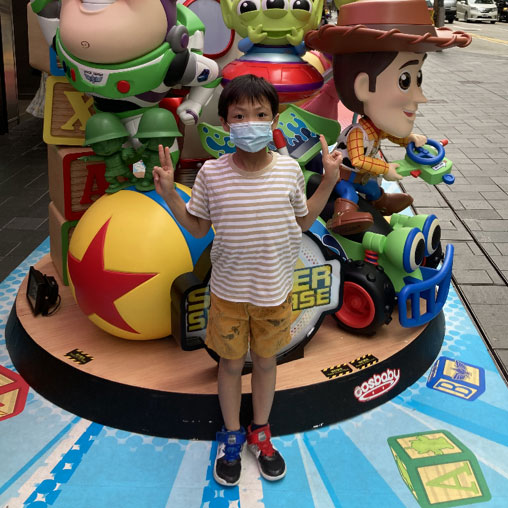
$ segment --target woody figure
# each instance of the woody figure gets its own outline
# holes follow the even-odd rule
[[[358,210],[358,192],[363,193],[368,201],[384,215],[400,212],[412,203],[412,196],[403,193],[387,194],[380,186],[381,177],[393,181],[403,178],[397,172],[398,164],[385,162],[378,156],[381,140],[387,139],[403,147],[414,141],[416,148],[428,142],[425,136],[412,133],[418,105],[427,101],[421,89],[422,79],[421,69],[427,52],[456,46],[465,47],[471,42],[471,36],[461,31],[454,32],[445,28],[436,28],[431,25],[425,0],[360,0],[341,7],[336,25],[326,25],[307,34],[304,40],[307,46],[333,55],[334,80],[338,95],[346,107],[361,116],[360,121],[344,129],[339,138],[337,148],[343,153],[343,162],[336,190],[339,196],[335,201],[334,214],[326,226],[334,232],[345,235],[366,231],[373,223],[372,214]]]

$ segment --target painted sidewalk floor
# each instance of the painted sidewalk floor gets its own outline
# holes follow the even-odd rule
[[[295,508],[467,506],[478,503],[491,507],[507,508],[508,504],[508,390],[455,292],[452,288],[445,309],[447,330],[443,347],[432,369],[416,383],[390,402],[352,419],[324,428],[274,439],[274,444],[283,453],[288,465],[287,477],[273,485],[261,479],[255,463],[248,452],[244,451],[242,479],[239,487],[223,489],[213,481],[212,467],[216,446],[213,442],[165,439],[133,434],[90,422],[60,409],[30,389],[24,410],[9,418],[8,411],[13,406],[10,376],[16,381],[15,371],[5,347],[4,328],[18,288],[29,268],[50,250],[48,239],[0,285],[0,508],[34,507],[79,508]]]

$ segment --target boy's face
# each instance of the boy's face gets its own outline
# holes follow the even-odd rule
[[[412,131],[419,103],[428,102],[421,89],[422,77],[421,69],[425,55],[416,53],[400,52],[392,62],[376,79],[376,92],[370,92],[368,88],[368,74],[360,73],[355,80],[354,86],[357,98],[363,102],[365,115],[371,119],[375,126],[390,135],[402,138],[408,136]]]
[[[244,122],[261,121],[273,122],[272,125],[272,130],[277,127],[278,113],[274,119],[270,103],[266,97],[262,97],[257,101],[251,102],[248,98],[236,103],[229,104],[227,118],[225,119],[220,117],[221,122],[223,127],[226,132],[230,132],[230,128],[228,124]]]

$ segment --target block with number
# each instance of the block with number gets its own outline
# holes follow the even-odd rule
[[[483,368],[443,356],[436,361],[431,370],[427,383],[427,387],[470,401],[477,399],[485,390],[485,372]]]
[[[453,435],[445,430],[437,430],[397,436],[388,438],[388,443],[402,478],[419,504],[422,508],[459,506],[488,501],[491,495],[477,460],[473,453]]]

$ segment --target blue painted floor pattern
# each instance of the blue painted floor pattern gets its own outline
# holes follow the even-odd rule
[[[455,375],[444,380],[440,389],[427,387],[428,373],[390,402],[347,421],[308,432],[274,438],[274,444],[283,453],[288,465],[288,474],[281,482],[269,483],[261,478],[253,458],[244,450],[242,479],[238,487],[226,489],[213,482],[212,469],[216,446],[213,442],[166,439],[129,433],[85,420],[57,407],[33,391],[29,391],[24,411],[11,418],[0,419],[0,508],[117,508],[299,508],[464,506],[480,503],[489,507],[507,508],[508,504],[508,389],[452,287],[445,309],[446,336],[439,358],[449,358]],[[19,286],[30,266],[49,251],[49,240],[45,242],[0,285],[0,367],[15,372],[5,347],[4,328]],[[470,369],[485,373],[484,387],[474,379]],[[477,386],[480,394],[474,401],[463,398]],[[404,453],[391,448],[387,439],[395,437]]]

